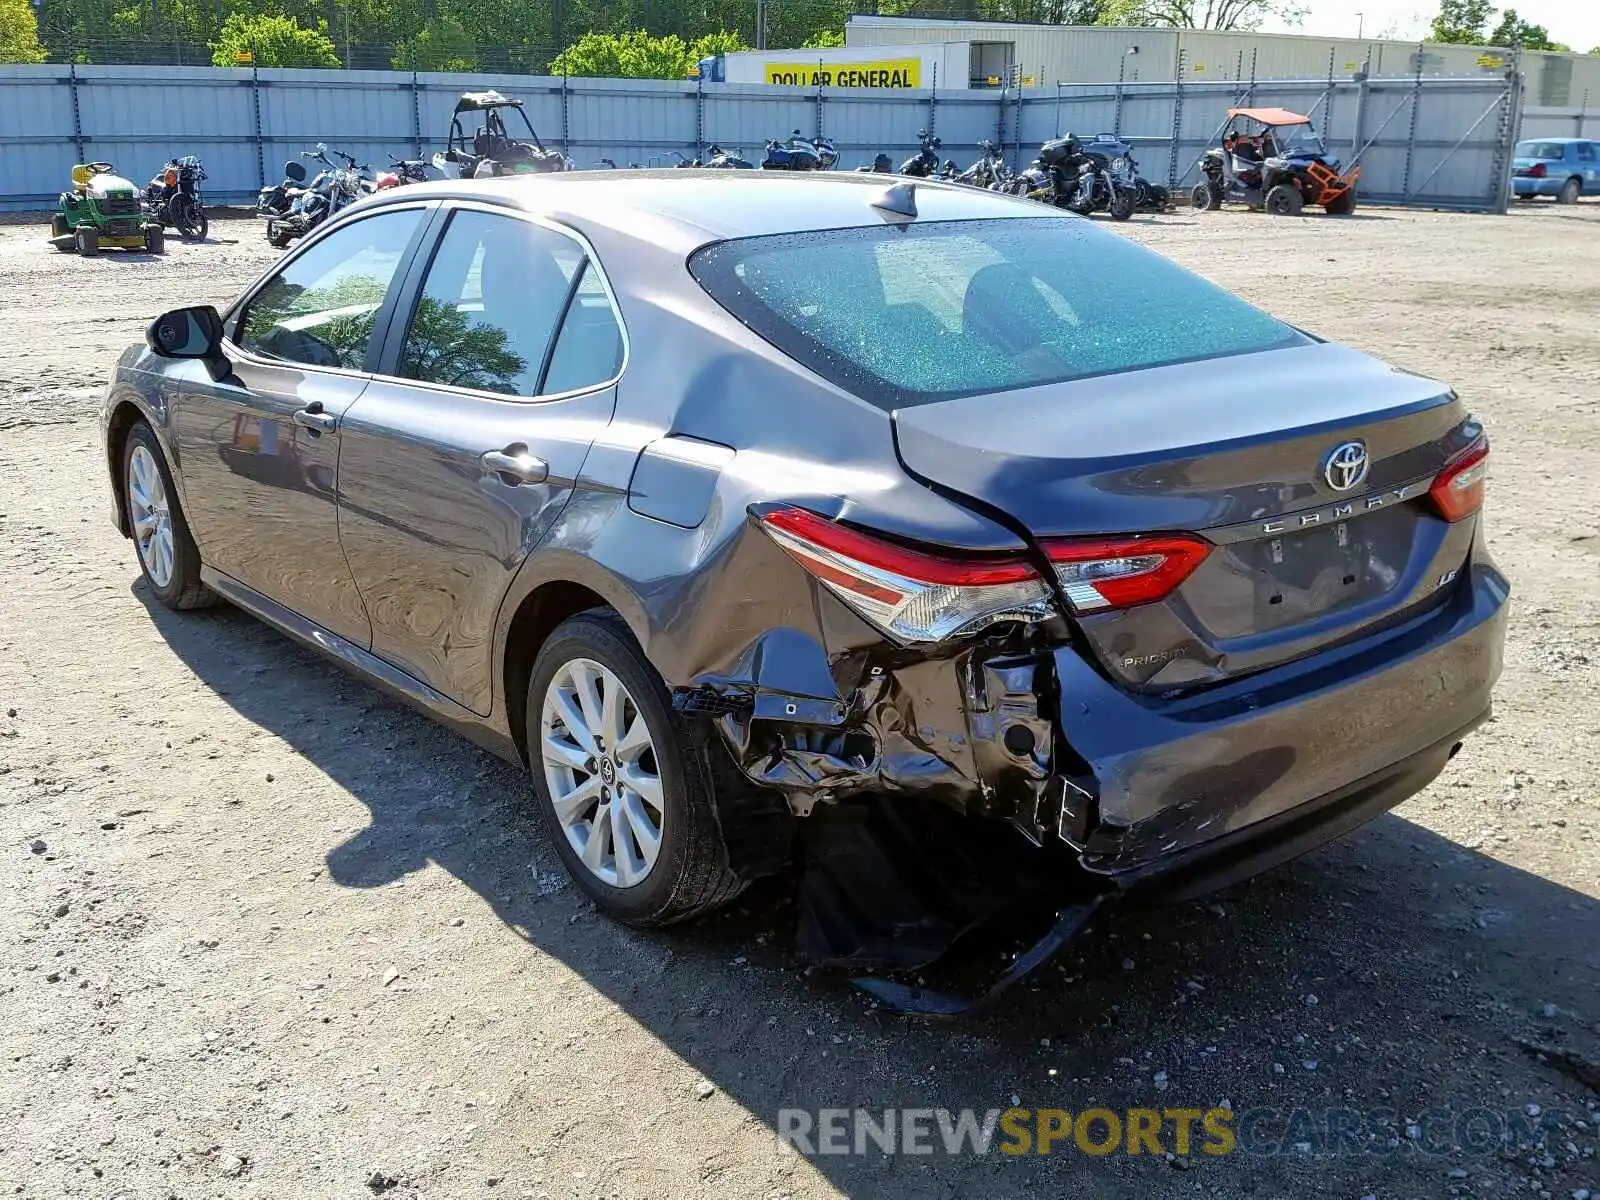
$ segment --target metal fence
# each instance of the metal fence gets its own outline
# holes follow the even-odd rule
[[[1521,78],[1512,70],[1502,77],[1285,80],[1267,82],[1126,84],[889,93],[687,82],[340,70],[316,71],[43,64],[0,68],[0,209],[35,209],[53,202],[75,161],[113,161],[123,174],[142,182],[171,155],[199,154],[209,171],[208,195],[216,201],[241,201],[280,177],[281,161],[322,140],[375,165],[442,147],[453,102],[462,91],[492,87],[522,100],[542,139],[561,147],[582,168],[610,159],[620,164],[669,164],[715,143],[758,157],[764,141],[796,131],[835,139],[844,169],[868,163],[881,150],[897,160],[909,155],[924,127],[942,137],[945,154],[965,166],[985,138],[999,143],[1013,167],[1023,165],[1042,141],[1068,129],[1084,135],[1110,130],[1131,141],[1147,178],[1191,185],[1198,155],[1216,140],[1228,106],[1240,103],[1281,105],[1311,113],[1340,158],[1362,166],[1361,194],[1374,202],[1501,211],[1522,102]]]

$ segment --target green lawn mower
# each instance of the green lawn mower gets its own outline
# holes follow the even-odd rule
[[[131,181],[115,175],[112,163],[92,162],[74,166],[71,175],[73,187],[59,196],[59,211],[52,215],[50,241],[58,250],[92,256],[107,247],[142,250],[155,254],[164,253],[164,237],[161,225],[147,220],[143,213],[139,191]]]

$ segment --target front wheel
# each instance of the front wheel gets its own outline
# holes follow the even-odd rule
[[[200,580],[200,556],[187,526],[160,447],[151,428],[141,420],[129,432],[123,451],[122,476],[129,529],[135,542],[142,576],[158,602],[171,610],[186,610],[213,604],[217,597]]]
[[[732,802],[733,788],[718,786],[713,755],[726,752],[671,709],[667,689],[619,616],[596,609],[565,620],[541,647],[530,676],[527,704],[527,743],[538,817],[572,879],[609,916],[634,926],[653,927],[695,916],[727,903],[743,890],[747,880],[732,869],[723,830],[732,812],[718,813],[719,802]]]
[[[1352,215],[1357,208],[1357,197],[1355,188],[1351,187],[1336,197],[1328,201],[1324,206],[1324,210],[1327,214],[1336,215]]]
[[[1269,214],[1276,216],[1300,216],[1303,212],[1303,198],[1298,188],[1291,184],[1279,184],[1272,187],[1267,193],[1264,199],[1264,207]]]
[[[1114,220],[1121,221],[1127,220],[1133,215],[1137,203],[1136,194],[1132,190],[1118,188],[1114,192],[1109,205],[1109,213]]]
[[[1195,185],[1191,193],[1191,207],[1197,211],[1214,211],[1220,209],[1222,205],[1222,190],[1220,186],[1208,179]]]
[[[266,228],[266,239],[272,247],[279,249],[286,248],[292,240],[292,234],[279,229],[277,222],[269,221]]]

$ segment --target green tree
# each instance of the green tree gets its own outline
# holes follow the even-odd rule
[[[1097,20],[1099,25],[1144,26],[1232,31],[1247,31],[1256,29],[1271,16],[1295,25],[1305,16],[1306,8],[1295,0],[1106,0]]]
[[[37,37],[37,23],[29,0],[0,0],[0,63],[36,63],[45,61],[46,54]]]
[[[820,49],[841,47],[845,46],[845,36],[842,30],[829,29],[820,31],[802,43],[803,48],[816,48]]]
[[[426,24],[415,36],[401,41],[396,45],[392,63],[395,68],[428,71],[474,71],[479,69],[476,43],[458,21],[447,16]]]
[[[550,73],[575,76],[637,78],[684,79],[702,57],[749,48],[738,33],[723,31],[706,34],[689,44],[676,34],[654,37],[642,29],[621,33],[588,33],[560,53],[550,64]]]
[[[479,324],[455,306],[427,296],[419,299],[406,339],[401,368],[405,376],[463,388],[515,394],[519,377],[528,369],[526,359],[507,348],[508,331],[487,323]]]
[[[328,35],[326,22],[319,19],[315,28],[303,28],[291,17],[267,14],[249,15],[243,12],[235,12],[227,18],[212,46],[214,66],[234,66],[246,61],[263,67],[336,68],[342,65],[335,48]]]
[[[1532,24],[1519,18],[1515,9],[1508,8],[1503,14],[1499,23],[1488,38],[1488,44],[1495,47],[1513,47],[1531,50],[1566,50],[1570,48],[1550,40],[1546,27]]]
[[[1431,31],[1427,40],[1438,43],[1478,45],[1486,45],[1486,34],[1489,22],[1496,12],[1488,0],[1441,0],[1440,10],[1431,23]]]

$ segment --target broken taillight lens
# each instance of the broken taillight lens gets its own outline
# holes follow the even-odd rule
[[[1542,178],[1546,177],[1547,171],[1546,165],[1541,162],[1533,165],[1527,172],[1527,176],[1533,178]]]
[[[1489,460],[1490,447],[1487,438],[1480,437],[1437,476],[1429,491],[1429,497],[1441,516],[1447,521],[1455,522],[1478,511],[1483,503]]]
[[[902,643],[935,642],[966,634],[1004,620],[1037,621],[1052,615],[1050,588],[1027,560],[1019,556],[995,557],[962,556],[951,552],[912,548],[882,540],[799,509],[781,507],[759,517],[768,534],[816,578],[871,624]]]
[[[1173,592],[1203,561],[1213,547],[1201,539],[1183,535],[1152,535],[1140,537],[1049,541],[1043,548],[1053,564],[1061,589],[1075,612],[1083,613],[1131,607],[1161,600]]]

